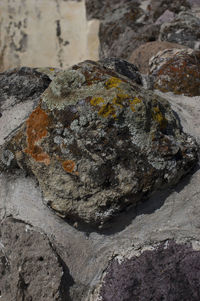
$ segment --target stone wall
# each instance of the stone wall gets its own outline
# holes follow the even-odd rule
[[[0,71],[19,66],[40,67],[52,66],[53,67],[65,68],[80,61],[87,59],[98,60],[98,36],[99,20],[86,21],[85,1],[48,0],[1,0],[0,7]]]

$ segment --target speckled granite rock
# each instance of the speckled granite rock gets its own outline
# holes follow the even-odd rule
[[[1,170],[6,170],[15,163],[21,168],[33,173],[39,182],[46,203],[63,217],[77,221],[81,220],[99,228],[121,211],[133,205],[159,188],[174,184],[195,165],[197,158],[197,146],[193,138],[183,133],[177,117],[170,108],[168,102],[158,96],[146,91],[127,78],[97,63],[87,61],[74,66],[56,77],[44,93],[40,103],[13,137],[7,141],[1,150]]]
[[[130,252],[128,256],[120,254],[112,259],[103,276],[102,285],[99,290],[99,294],[98,298],[90,300],[113,301],[133,301],[149,300],[160,301],[199,301],[200,297],[200,251],[194,250],[191,244],[177,244],[174,240],[169,240],[154,247],[150,246],[145,250],[138,250],[133,257]]]
[[[200,49],[200,18],[199,18],[192,13],[190,12],[182,12],[172,21],[168,23],[162,25],[161,28],[159,38],[160,40],[175,43],[181,44],[191,48],[198,49]]]
[[[70,284],[68,272],[66,267],[62,263],[59,256],[54,249],[46,235],[42,234],[34,228],[22,221],[10,218],[1,221],[0,236],[0,297],[4,300],[14,300],[19,301],[23,300],[42,301],[60,301],[67,300],[69,293],[68,288]]]
[[[162,91],[163,92],[167,92],[171,91],[176,94],[184,94],[190,96],[195,96],[200,95],[200,76],[199,78],[200,70],[200,50],[184,49],[167,49],[160,52],[154,57],[150,61],[150,74],[152,75],[153,83],[154,88]]]
[[[180,48],[185,48],[185,46],[174,43],[167,42],[163,41],[164,42],[159,41],[155,41],[153,42],[149,42],[142,45],[135,50],[133,52],[130,57],[128,61],[131,63],[136,65],[141,73],[146,74],[150,73],[149,72],[149,62],[150,58],[156,55],[159,51],[167,49]]]

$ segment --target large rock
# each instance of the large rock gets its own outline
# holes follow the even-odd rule
[[[102,66],[98,63],[85,61],[58,75],[43,94],[41,102],[13,137],[7,141],[1,150],[1,170],[7,170],[11,166],[17,165],[23,169],[34,174],[38,180],[46,203],[63,217],[77,221],[81,220],[94,226],[100,227],[121,211],[135,204],[156,190],[174,184],[196,164],[197,158],[197,146],[193,138],[183,133],[177,117],[171,109],[167,101],[141,88],[128,78]]]
[[[54,250],[48,238],[35,229],[30,225],[16,219],[10,218],[1,221],[0,238],[0,297],[4,300],[11,300],[22,301],[20,300],[45,301],[47,300],[52,301],[58,300],[59,301],[66,300],[68,293],[68,285],[71,283],[66,283],[67,273],[65,266],[62,266],[62,262],[57,254]]]
[[[110,262],[104,274],[101,286],[99,289],[99,298],[90,300],[114,301],[151,300],[157,301],[161,300],[166,301],[199,301],[200,297],[200,251],[195,251],[190,243],[178,244],[172,240],[168,240],[156,246],[150,246],[136,252],[132,254],[129,249],[128,254],[119,254],[112,260]]]
[[[192,13],[190,12],[182,12],[172,21],[168,23],[162,25],[161,28],[159,38],[160,40],[169,42],[176,43],[187,46],[188,47],[196,49],[200,49],[200,30],[199,32],[200,24],[200,18],[199,18]]]
[[[186,47],[175,43],[165,42],[157,41],[153,41],[155,42],[149,42],[142,45],[135,50],[133,52],[130,57],[128,61],[131,63],[136,65],[141,73],[145,74],[149,73],[149,62],[150,58],[156,55],[159,51],[167,49],[180,48],[184,48]]]
[[[154,57],[150,61],[150,74],[152,75],[153,85],[155,89],[159,89],[163,92],[167,92],[171,91],[177,94],[184,94],[190,96],[195,96],[200,95],[200,76],[199,78],[200,70],[200,50],[184,49],[167,49],[160,52]]]

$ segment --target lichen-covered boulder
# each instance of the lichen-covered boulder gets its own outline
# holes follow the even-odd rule
[[[149,62],[150,58],[156,55],[159,51],[167,49],[178,48],[184,48],[186,47],[175,43],[165,42],[164,40],[163,42],[159,41],[155,41],[153,42],[149,42],[142,45],[132,52],[132,53],[128,61],[133,64],[137,66],[140,72],[144,74],[148,74],[149,72]]]
[[[103,277],[101,286],[99,289],[98,297],[92,298],[89,300],[114,301],[139,301],[143,300],[166,301],[200,301],[200,251],[194,250],[190,244],[177,244],[174,240],[169,240],[154,247],[152,246],[146,250],[135,252],[135,255],[127,254],[127,257],[120,254],[113,259],[108,266]]]
[[[174,20],[168,23],[166,23],[161,26],[159,38],[162,41],[166,41],[179,44],[184,45],[188,47],[196,49],[200,49],[200,18],[199,18],[192,13],[190,12],[181,12]]]
[[[40,103],[13,137],[5,143],[1,151],[0,170],[6,170],[15,163],[20,167],[34,174],[38,180],[43,193],[44,199],[48,205],[63,217],[78,221],[80,220],[95,226],[101,227],[109,220],[126,208],[134,205],[155,190],[174,184],[195,165],[197,158],[197,145],[193,138],[183,133],[179,121],[167,101],[145,90],[128,78],[112,70],[92,61],[86,61],[60,73],[51,83],[42,96]]]
[[[188,96],[195,96],[200,95],[200,50],[184,49],[166,49],[166,50],[158,52],[156,56],[152,57],[150,61],[150,74],[152,75],[153,85],[154,89],[158,89],[165,93],[170,91],[176,94],[184,94]]]

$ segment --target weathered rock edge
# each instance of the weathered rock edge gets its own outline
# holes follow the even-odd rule
[[[8,139],[1,150],[0,170],[7,170],[11,167],[17,166],[35,175],[43,192],[45,202],[61,216],[76,221],[83,221],[97,227],[101,227],[117,214],[145,198],[158,189],[177,183],[181,177],[189,172],[196,165],[198,148],[195,139],[183,132],[178,118],[171,109],[167,101],[152,93],[145,90],[126,77],[97,63],[91,61],[87,61],[74,66],[58,75],[43,94],[40,103],[12,138]]]

